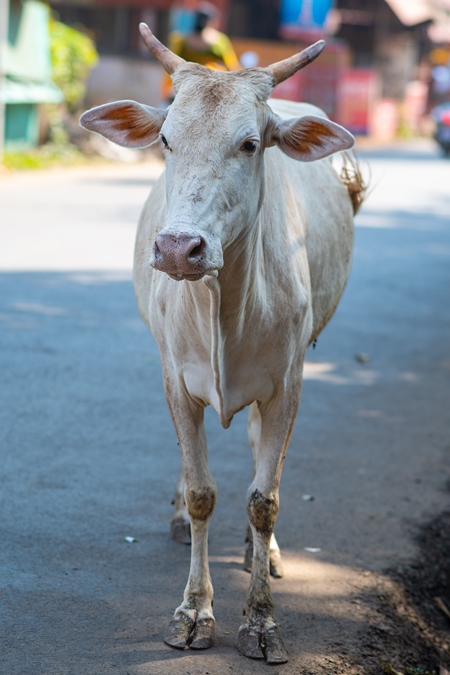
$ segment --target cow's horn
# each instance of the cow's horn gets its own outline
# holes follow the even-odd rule
[[[152,33],[146,23],[140,23],[139,28],[141,35],[146,46],[149,51],[161,64],[169,75],[172,75],[173,73],[181,64],[186,63],[185,60],[175,54],[162,44]]]
[[[273,64],[266,69],[272,74],[276,85],[284,81],[293,75],[298,71],[310,63],[320,55],[326,44],[324,40],[320,40],[302,51],[288,58]]]

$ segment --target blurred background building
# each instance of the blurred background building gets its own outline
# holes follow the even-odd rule
[[[7,11],[1,14],[3,42],[0,38],[0,101],[2,105],[2,120],[3,134],[10,147],[26,145],[35,145],[39,142],[40,126],[39,106],[45,103],[61,103],[64,98],[62,91],[52,82],[49,36],[49,9],[45,4],[31,0],[23,5],[17,0],[11,0]],[[8,25],[5,24],[8,15]]]
[[[266,65],[290,55],[307,44],[323,37],[327,38],[327,48],[313,64],[277,88],[273,95],[296,100],[305,100],[320,106],[332,117],[356,133],[365,134],[371,133],[387,139],[399,132],[416,132],[421,130],[422,120],[431,107],[442,100],[450,99],[450,0],[210,0],[220,11],[220,29],[229,35],[237,54],[244,64]],[[198,0],[50,0],[50,8],[60,21],[85,31],[95,42],[100,58],[90,75],[85,103],[89,106],[120,98],[132,98],[154,106],[161,105],[161,66],[152,60],[139,36],[138,23],[144,20],[163,42],[167,42],[170,30],[178,28],[179,16],[194,11]],[[2,92],[9,74],[0,66],[3,77]],[[0,0],[13,6],[20,0]],[[14,18],[13,8],[10,13],[10,25]],[[10,28],[9,47],[13,47]]]

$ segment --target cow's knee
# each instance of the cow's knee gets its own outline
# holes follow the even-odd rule
[[[188,488],[185,493],[185,498],[189,514],[192,519],[202,521],[209,519],[213,512],[215,507],[217,492],[216,488],[211,486],[195,488]]]
[[[278,512],[278,499],[274,496],[267,496],[256,489],[250,494],[247,505],[247,509],[249,520],[258,533],[263,536],[269,538],[272,534],[275,524]]]

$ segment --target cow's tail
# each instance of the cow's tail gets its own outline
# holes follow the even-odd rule
[[[353,153],[343,152],[342,155],[342,167],[340,173],[340,178],[347,189],[353,208],[354,215],[356,215],[367,195],[369,185],[363,177],[358,163]]]

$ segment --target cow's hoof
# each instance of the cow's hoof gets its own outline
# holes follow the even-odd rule
[[[238,637],[238,649],[245,657],[256,659],[261,659],[265,658],[268,664],[281,664],[288,662],[288,655],[281,638],[278,626],[272,624],[271,628],[260,628],[259,626],[250,624],[245,624],[240,627]]]
[[[175,618],[170,622],[167,635],[164,638],[164,642],[172,647],[179,649],[185,649],[188,647],[188,643],[190,636],[195,624],[194,620],[185,615],[182,615],[177,618]]]
[[[263,635],[263,650],[267,663],[272,664],[280,664],[288,662],[288,655],[280,634],[279,628],[276,625],[276,627],[266,630]]]
[[[168,632],[164,638],[164,642],[172,647],[179,649],[186,649],[189,647],[193,649],[207,649],[213,646],[215,641],[215,623],[213,618],[200,619],[197,621],[184,614],[180,614],[170,622]]]
[[[245,624],[240,627],[238,635],[238,649],[245,657],[256,659],[263,659],[264,656],[261,645],[260,633],[253,627]]]
[[[279,549],[274,549],[269,551],[270,575],[274,578],[280,578],[284,577],[284,570],[282,562],[281,554]],[[253,556],[253,543],[248,541],[246,549],[244,560],[243,567],[247,572],[251,572],[252,568]]]
[[[191,536],[190,523],[182,516],[175,516],[171,522],[171,535],[174,540],[184,544],[191,544]]]
[[[275,578],[282,578],[284,575],[284,570],[282,562],[281,554],[279,549],[273,549],[275,550],[270,550],[269,554],[270,570],[270,575]]]
[[[191,637],[190,648],[195,649],[207,649],[213,646],[215,641],[215,623],[213,618],[200,620],[198,621],[195,626]]]

